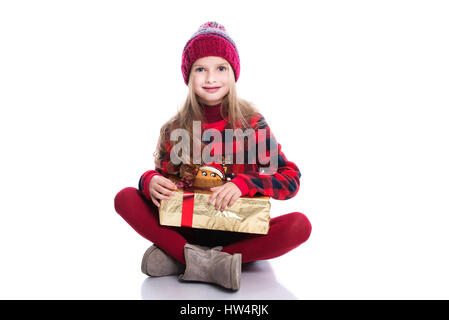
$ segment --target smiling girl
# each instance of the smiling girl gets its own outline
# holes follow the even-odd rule
[[[261,235],[213,230],[160,226],[158,219],[158,208],[162,199],[169,199],[177,186],[168,179],[171,175],[179,176],[182,165],[193,165],[193,151],[191,147],[190,155],[184,155],[183,164],[176,165],[169,159],[174,142],[170,140],[170,133],[176,128],[181,128],[187,131],[192,145],[195,139],[192,127],[193,121],[201,121],[201,130],[216,129],[223,133],[227,129],[250,129],[266,131],[266,139],[260,140],[254,138],[258,146],[276,144],[278,166],[273,174],[264,174],[259,170],[264,166],[258,161],[254,163],[236,163],[235,159],[238,151],[248,154],[248,150],[235,150],[231,156],[232,160],[226,172],[225,183],[218,187],[211,188],[210,202],[215,202],[215,208],[222,210],[231,206],[241,196],[265,195],[278,200],[290,199],[299,191],[301,173],[295,163],[289,160],[281,150],[281,146],[275,139],[263,115],[249,102],[237,96],[236,85],[240,72],[240,61],[236,45],[223,26],[215,22],[205,22],[187,42],[183,51],[181,68],[184,80],[189,89],[188,95],[181,110],[161,127],[155,158],[155,170],[148,170],[139,178],[138,189],[129,187],[122,190],[115,196],[115,209],[139,234],[153,243],[144,254],[141,266],[142,272],[151,276],[179,275],[179,279],[189,281],[200,281],[214,283],[233,290],[238,290],[240,286],[241,263],[278,257],[297,247],[309,238],[312,226],[306,216],[299,212],[292,212],[271,219],[268,235]],[[211,142],[195,141],[203,148],[209,143],[218,143],[221,149],[224,141]]]

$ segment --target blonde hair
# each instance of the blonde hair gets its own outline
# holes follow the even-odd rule
[[[173,117],[163,124],[160,130],[160,135],[156,151],[152,154],[155,158],[156,167],[160,167],[160,161],[165,158],[169,151],[166,147],[166,143],[170,144],[170,150],[176,141],[170,141],[170,134],[173,129],[180,128],[187,130],[190,138],[190,146],[193,146],[193,121],[205,121],[198,98],[194,91],[193,82],[193,71],[189,76],[188,87],[189,89],[187,97],[181,109]],[[231,129],[242,128],[240,129],[251,128],[256,129],[257,123],[251,127],[251,124],[248,122],[254,114],[260,113],[253,103],[238,97],[236,90],[236,86],[235,82],[234,73],[231,67],[228,67],[230,88],[228,94],[222,98],[220,112],[223,119],[227,117],[228,122],[225,127]],[[190,155],[181,155],[182,163],[187,166],[193,166],[193,148],[191,147]],[[179,174],[181,164],[176,166],[172,165],[168,168],[170,174]],[[194,140],[201,145],[201,151],[206,144],[202,141]]]

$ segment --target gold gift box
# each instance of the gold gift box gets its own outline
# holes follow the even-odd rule
[[[170,196],[170,200],[163,199],[160,203],[159,214],[160,224],[168,226],[185,226],[195,228],[218,230],[258,234],[267,234],[269,229],[270,214],[271,204],[268,196],[248,197],[244,196],[239,198],[231,207],[226,207],[223,211],[216,209],[214,203],[208,203],[212,192],[200,188],[194,187],[187,189],[180,189],[174,190],[174,195]],[[187,206],[185,202],[189,202]]]

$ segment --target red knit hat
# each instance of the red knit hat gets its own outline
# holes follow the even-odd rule
[[[188,85],[189,76],[191,67],[196,60],[206,56],[218,56],[227,60],[233,69],[235,77],[235,83],[238,80],[240,71],[240,64],[238,51],[234,42],[227,33],[224,26],[214,21],[210,21],[201,25],[197,32],[190,38],[183,49],[182,60],[182,64],[181,68],[185,84]]]

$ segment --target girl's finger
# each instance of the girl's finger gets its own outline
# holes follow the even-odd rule
[[[224,199],[226,196],[228,192],[229,191],[223,190],[222,190],[217,197],[216,204],[215,202],[215,207],[218,211],[219,207],[221,209]]]
[[[152,196],[151,195],[151,199],[153,203],[154,203],[156,207],[160,208],[160,205],[158,201]]]
[[[153,189],[153,194],[156,199],[163,200],[170,200],[170,197],[160,193],[158,191],[154,190]]]
[[[216,198],[217,194],[215,193],[214,193],[210,196],[209,201],[210,202],[208,203],[213,204],[214,200],[216,200]]]
[[[168,189],[176,190],[177,189],[176,184],[167,178],[165,178],[161,180],[159,185]]]
[[[220,195],[220,191],[216,191],[212,194],[210,202],[213,203],[215,199],[215,205],[214,203],[215,209],[217,209],[219,204],[221,200]]]
[[[209,202],[209,203],[213,203],[214,200],[220,192],[220,191],[213,190],[211,189],[216,189],[214,188],[210,188],[210,190],[214,191],[213,192],[210,197]]]
[[[228,204],[228,208],[232,206],[235,202],[237,198],[236,199],[236,194],[234,194],[231,198]]]
[[[162,194],[164,194],[168,196],[172,195],[175,193],[169,189],[166,188],[160,185],[156,185],[158,186],[155,186],[155,190]]]
[[[221,211],[225,210],[227,206],[228,207],[231,205],[229,205],[233,195],[231,192],[227,194],[223,200],[223,202],[221,207]]]

